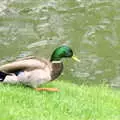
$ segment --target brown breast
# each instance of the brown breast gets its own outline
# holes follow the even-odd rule
[[[61,73],[63,69],[63,63],[61,62],[57,63],[52,63],[52,69],[51,74],[52,80],[56,79]]]

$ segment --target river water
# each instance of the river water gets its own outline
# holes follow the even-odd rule
[[[72,60],[64,60],[65,65],[63,74],[61,75],[60,79],[68,80],[77,84],[85,83],[92,84],[108,83],[112,86],[116,87],[120,87],[120,0],[58,0],[2,0],[0,2],[0,64],[4,64],[17,58],[21,58],[26,56],[33,55],[49,58],[53,50],[58,46],[62,45],[66,45],[71,46],[75,54],[80,58],[81,62],[77,63]]]

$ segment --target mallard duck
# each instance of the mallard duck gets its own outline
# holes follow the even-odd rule
[[[38,88],[39,85],[45,83],[49,81],[55,80],[61,73],[63,69],[63,62],[60,60],[63,58],[72,58],[77,61],[79,62],[79,58],[78,60],[74,55],[73,57],[73,52],[71,48],[67,46],[61,46],[57,48],[53,51],[53,52],[51,56],[50,60],[35,58],[37,57],[28,57],[18,60],[15,61],[1,66],[0,69],[0,82],[7,83],[15,84],[18,83],[22,83],[26,85],[28,85],[34,88],[38,91],[44,90],[47,91],[58,91],[58,89],[56,88]]]

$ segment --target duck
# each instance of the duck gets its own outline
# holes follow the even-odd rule
[[[56,88],[47,88],[37,87],[44,83],[46,83],[54,80],[60,76],[63,70],[63,61],[60,59],[65,58],[71,58],[78,62],[80,62],[80,60],[74,55],[73,54],[73,50],[68,46],[63,45],[58,47],[57,47],[53,52],[49,60],[43,58],[39,58],[32,56],[30,56],[20,59],[14,61],[0,66],[0,82],[5,83],[14,84],[21,83],[25,85],[29,86],[32,88],[33,88],[38,91],[58,91],[58,89]]]

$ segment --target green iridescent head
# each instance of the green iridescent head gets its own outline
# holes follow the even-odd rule
[[[77,61],[79,61],[74,55],[73,57],[73,52],[71,48],[67,46],[61,46],[57,48],[56,48],[53,53],[51,57],[50,61],[59,61],[63,58],[72,58]]]

